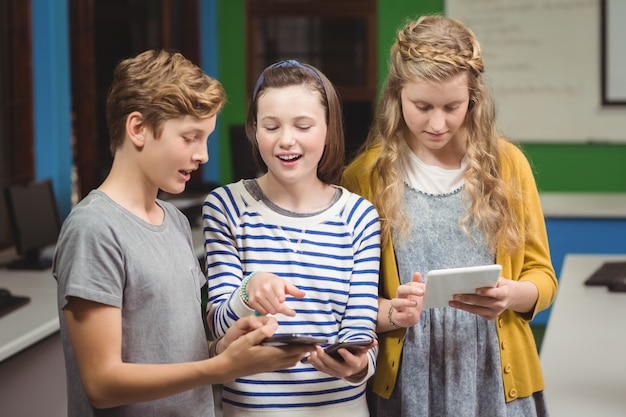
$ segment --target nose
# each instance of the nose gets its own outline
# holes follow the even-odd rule
[[[205,164],[209,160],[208,147],[208,140],[207,142],[201,143],[197,148],[193,154],[192,157],[194,161],[196,161],[201,164]]]
[[[280,134],[278,141],[279,146],[283,148],[287,148],[292,146],[295,142],[295,134],[292,130],[288,129],[284,129]]]
[[[445,131],[446,122],[445,113],[440,110],[434,110],[431,114],[429,121],[430,129],[433,133],[440,133]]]

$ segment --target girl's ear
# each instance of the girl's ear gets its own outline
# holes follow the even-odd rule
[[[140,148],[144,146],[145,142],[145,127],[142,114],[139,112],[135,111],[130,113],[127,117],[126,122],[126,133],[131,142],[135,146]]]

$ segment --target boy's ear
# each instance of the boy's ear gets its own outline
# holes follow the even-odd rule
[[[140,112],[135,111],[130,113],[127,117],[126,122],[126,131],[127,135],[134,146],[139,147],[143,147],[145,140],[145,127],[143,117]]]

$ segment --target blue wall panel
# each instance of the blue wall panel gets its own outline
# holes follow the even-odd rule
[[[552,260],[557,276],[560,277],[565,255],[572,253],[581,254],[626,254],[626,219],[598,219],[576,218],[547,218],[546,223]],[[549,318],[550,308],[538,314],[533,322],[537,324],[546,324]],[[581,307],[582,314],[585,307]]]
[[[71,98],[69,54],[68,17],[68,5],[66,0],[32,0],[34,113],[35,151],[35,174],[37,179],[52,178],[61,217],[64,219],[71,209],[71,194],[72,190],[71,177],[72,161],[71,138]]]

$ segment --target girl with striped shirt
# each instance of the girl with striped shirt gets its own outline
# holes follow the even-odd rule
[[[203,217],[208,285],[208,323],[214,337],[220,338],[239,318],[255,314],[274,315],[280,324],[276,335],[298,333],[325,338],[329,344],[341,341],[372,340],[367,348],[352,353],[340,348],[341,359],[335,359],[324,352],[321,344],[305,361],[292,368],[240,378],[223,386],[223,412],[225,417],[280,415],[368,416],[364,384],[374,372],[377,351],[376,328],[380,247],[380,231],[377,211],[369,201],[336,185],[341,175],[344,159],[344,144],[341,109],[338,97],[331,82],[316,68],[291,60],[273,64],[261,74],[254,89],[246,124],[246,132],[263,173],[260,177],[241,181],[218,188],[209,194],[203,205]]]

